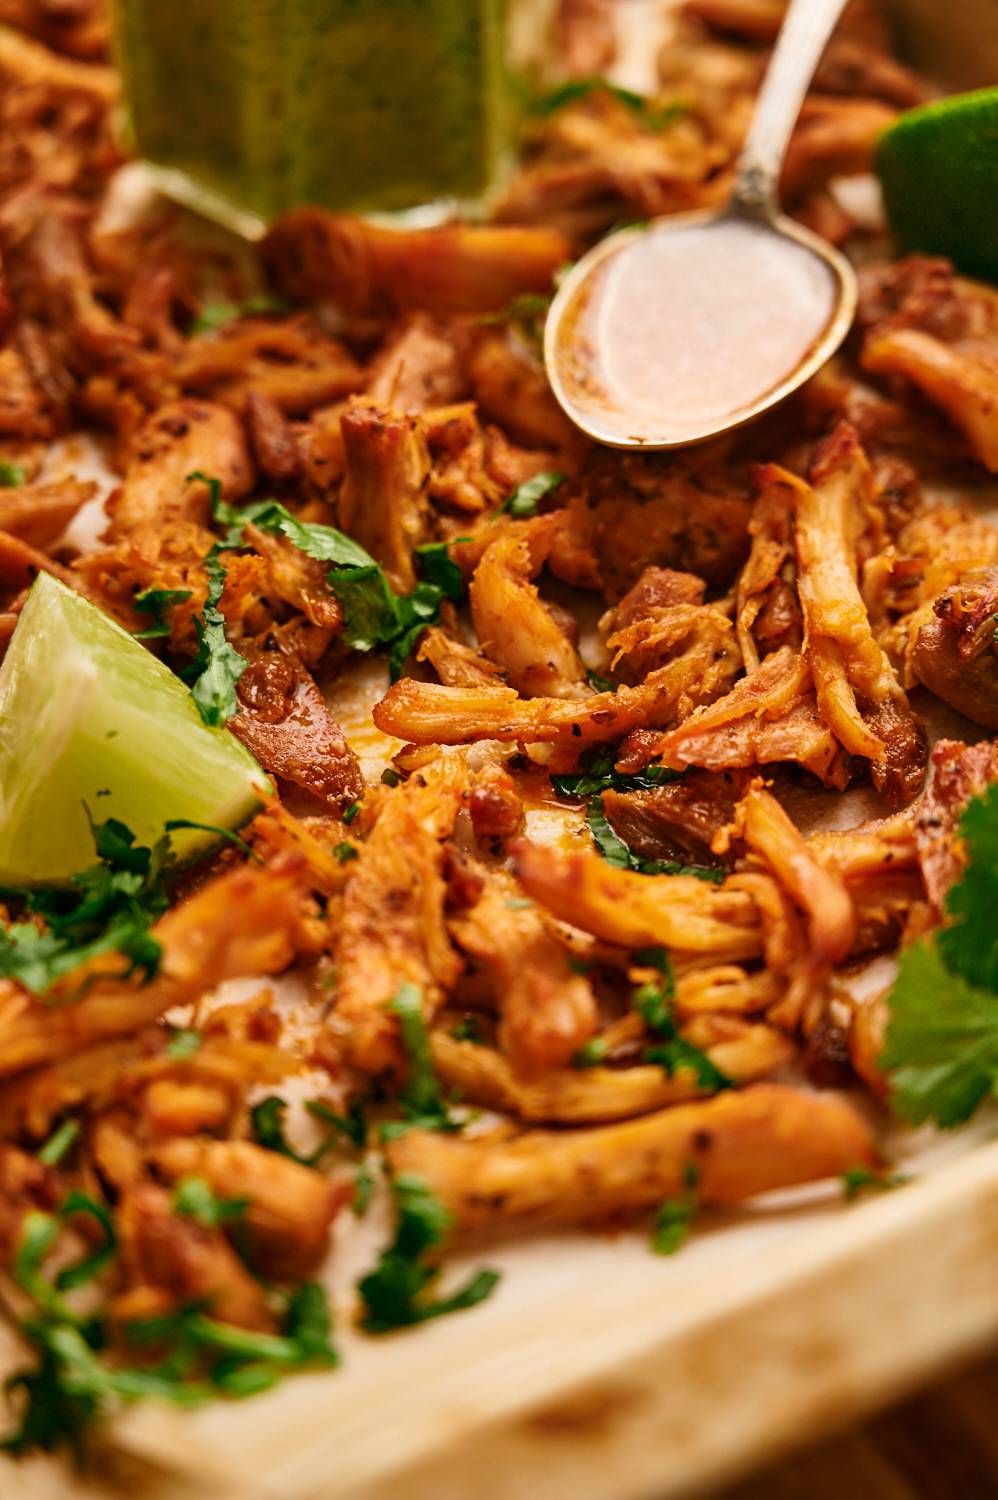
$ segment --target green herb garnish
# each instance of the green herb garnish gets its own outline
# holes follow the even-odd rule
[[[215,1228],[230,1220],[242,1217],[250,1201],[245,1198],[217,1198],[207,1180],[194,1175],[181,1178],[173,1191],[172,1204],[175,1213],[182,1217],[192,1218],[204,1228]]]
[[[145,629],[134,632],[136,639],[153,639],[169,637],[171,629],[169,615],[176,604],[189,600],[192,596],[190,590],[148,589],[134,596],[133,606],[137,612],[148,615],[152,618],[153,624]]]
[[[127,961],[122,978],[139,972],[147,981],[157,973],[162,947],[147,929],[168,906],[162,876],[169,859],[169,839],[165,836],[151,849],[136,845],[134,833],[115,818],[98,824],[90,820],[99,862],[72,878],[72,891],[28,890],[3,892],[22,901],[27,912],[43,917],[47,927],[43,932],[32,921],[17,922],[0,932],[0,976],[15,980],[36,995],[44,994],[63,976],[104,953],[119,952]]]
[[[392,1185],[398,1221],[394,1240],[381,1256],[376,1268],[359,1282],[358,1289],[367,1309],[362,1325],[368,1332],[380,1334],[471,1307],[489,1297],[499,1279],[499,1274],[490,1268],[477,1272],[458,1293],[438,1299],[428,1299],[426,1294],[440,1272],[437,1266],[427,1263],[427,1254],[442,1242],[451,1224],[451,1215],[425,1182],[413,1175],[400,1175]]]
[[[217,557],[207,556],[205,560],[208,588],[205,605],[201,613],[193,616],[199,646],[194,661],[180,674],[190,683],[192,696],[203,721],[210,726],[219,727],[240,711],[235,687],[249,664],[226,639],[224,617],[217,607],[223,591],[226,574]]]
[[[500,513],[507,513],[517,519],[530,517],[536,514],[539,501],[560,486],[564,481],[565,475],[554,471],[542,471],[518,486],[500,507]]]
[[[671,963],[664,949],[644,949],[634,954],[637,965],[657,967],[662,979],[641,986],[634,992],[633,1003],[649,1030],[657,1034],[661,1041],[643,1050],[643,1060],[661,1066],[669,1077],[682,1070],[691,1071],[702,1089],[717,1091],[734,1086],[732,1080],[722,1073],[704,1052],[683,1039],[679,1033],[674,1013],[675,983]]]
[[[918,940],[900,954],[899,973],[889,998],[890,1022],[879,1066],[890,1075],[893,1107],[906,1120],[916,1125],[930,1119],[947,1128],[968,1120],[985,1098],[998,1092],[998,935],[993,917],[998,899],[998,876],[995,862],[998,849],[998,786],[994,786],[968,803],[959,826],[968,854],[967,868],[947,895],[947,912],[955,919],[932,939]]]
[[[680,1249],[688,1237],[697,1207],[697,1197],[696,1190],[699,1179],[699,1168],[695,1162],[688,1162],[684,1170],[684,1192],[682,1196],[664,1201],[655,1214],[651,1243],[654,1252],[661,1255],[673,1255]]]
[[[256,315],[269,314],[283,315],[290,311],[290,305],[283,299],[268,293],[256,293],[238,302],[219,300],[206,303],[190,325],[190,334],[198,334],[212,332],[239,319]]]

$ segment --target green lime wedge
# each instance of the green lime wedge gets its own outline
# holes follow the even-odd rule
[[[0,669],[0,884],[9,886],[58,885],[96,861],[86,807],[98,823],[112,816],[129,826],[139,844],[152,845],[172,818],[236,829],[255,812],[268,779],[248,752],[228,731],[205,726],[187,689],[170,670],[99,609],[48,574],[40,574],[32,587]],[[177,857],[188,858],[217,841],[211,833],[186,830],[172,834]]]
[[[963,272],[998,281],[998,87],[949,97],[907,112],[880,137],[875,158],[889,223],[902,249],[946,256]]]

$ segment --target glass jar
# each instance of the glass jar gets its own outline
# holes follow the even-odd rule
[[[548,0],[112,0],[115,46],[124,81],[126,124],[134,149],[152,166],[166,191],[248,232],[298,202],[318,203],[339,210],[381,214],[417,210],[422,221],[481,204],[502,175],[512,148],[517,90],[509,60],[512,42],[520,64],[541,51],[552,7]]]

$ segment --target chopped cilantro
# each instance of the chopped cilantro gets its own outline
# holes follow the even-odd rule
[[[542,471],[518,486],[501,506],[500,511],[508,514],[517,519],[533,516],[537,511],[539,501],[560,486],[564,481],[565,475],[555,471]]]
[[[673,1255],[680,1249],[688,1237],[697,1206],[696,1190],[699,1178],[699,1169],[695,1162],[688,1162],[684,1172],[684,1193],[679,1197],[665,1200],[655,1214],[651,1244],[655,1253],[662,1255]]]
[[[312,1152],[305,1154],[298,1153],[290,1146],[285,1135],[284,1120],[287,1108],[286,1101],[276,1095],[270,1095],[250,1108],[251,1131],[258,1144],[308,1166],[315,1166],[341,1136],[361,1150],[366,1142],[367,1128],[361,1105],[356,1102],[351,1105],[348,1115],[339,1115],[320,1101],[307,1101],[305,1107],[311,1115],[331,1127],[329,1133]]]
[[[590,668],[586,673],[588,684],[598,693],[611,692],[616,692],[616,685],[595,670]]]
[[[382,771],[380,779],[382,783],[392,788],[399,786],[403,779],[399,772],[389,767]]]
[[[148,615],[152,618],[152,625],[142,630],[134,632],[136,639],[152,639],[169,637],[171,629],[169,614],[175,605],[190,599],[192,595],[190,590],[148,589],[134,596],[133,605],[137,612]]]
[[[194,660],[181,675],[190,683],[192,696],[203,721],[213,727],[221,726],[240,710],[235,687],[249,664],[228,641],[225,632],[225,618],[217,607],[224,588],[226,572],[216,557],[209,556],[204,560],[208,580],[208,590],[203,611],[193,618],[199,647]]]
[[[451,1035],[455,1040],[469,1042],[480,1045],[484,1044],[484,1039],[478,1018],[474,1016],[465,1016],[451,1029]]]
[[[364,1216],[369,1206],[374,1189],[375,1181],[373,1173],[367,1163],[363,1163],[357,1170],[354,1177],[354,1195],[351,1205],[352,1211],[356,1217],[360,1218]]]
[[[190,325],[191,335],[212,332],[241,318],[266,314],[285,314],[291,309],[285,300],[268,293],[256,293],[238,302],[221,300],[205,303]]]
[[[167,1056],[174,1061],[187,1061],[197,1053],[202,1043],[202,1034],[198,1030],[189,1028],[181,1028],[173,1031],[166,1048]]]
[[[334,857],[341,863],[345,863],[358,858],[359,852],[355,845],[344,839],[334,846],[333,851]]]
[[[607,1056],[608,1048],[606,1040],[598,1036],[590,1039],[577,1049],[573,1056],[572,1061],[574,1066],[581,1069],[593,1068],[602,1064]]]
[[[427,583],[440,588],[444,596],[456,603],[461,600],[464,590],[464,580],[459,566],[451,559],[447,543],[432,543],[417,547],[414,553],[421,575]]]
[[[686,112],[686,106],[677,100],[661,108],[649,97],[626,88],[621,87],[600,76],[593,76],[569,81],[531,101],[529,112],[544,119],[568,106],[597,93],[607,93],[638,116],[648,129],[657,132],[665,129]]]
[[[453,1130],[459,1128],[452,1118],[441,1093],[432,1062],[429,1037],[422,1012],[422,994],[417,986],[408,982],[400,987],[387,1008],[397,1016],[407,1067],[405,1085],[399,1098],[403,1113],[403,1121],[386,1123],[382,1128],[382,1134],[387,1138],[414,1127],[432,1130]]]
[[[427,1263],[427,1254],[442,1242],[450,1226],[452,1216],[423,1180],[412,1175],[400,1175],[392,1184],[398,1224],[393,1242],[382,1254],[375,1269],[359,1281],[358,1289],[367,1309],[362,1325],[370,1333],[383,1333],[474,1306],[489,1296],[500,1278],[497,1272],[488,1269],[477,1272],[458,1293],[438,1299],[428,1299],[426,1294],[439,1273],[435,1265]]]
[[[346,807],[342,814],[342,820],[344,824],[348,826],[353,823],[359,814],[362,805],[360,800],[355,800]]]
[[[680,779],[684,773],[659,765],[650,765],[640,772],[632,774],[618,773],[614,770],[615,754],[613,748],[598,747],[584,755],[582,762],[583,769],[573,773],[552,775],[551,780],[555,791],[562,797],[585,800],[608,789],[623,791],[646,790]]]
[[[679,1033],[674,1014],[675,983],[671,964],[663,950],[641,950],[644,961],[660,968],[662,980],[640,986],[634,994],[633,1003],[649,1030],[657,1034],[661,1041],[643,1050],[643,1060],[661,1066],[669,1077],[682,1070],[693,1072],[700,1088],[716,1091],[734,1086],[731,1081],[710,1059],[703,1051],[683,1039]],[[652,960],[650,954],[661,955]]]
[[[38,1151],[38,1160],[45,1166],[54,1167],[59,1164],[78,1138],[81,1126],[78,1120],[70,1117],[63,1121]]]
[[[858,1165],[845,1171],[841,1175],[844,1197],[847,1202],[851,1202],[866,1192],[882,1192],[892,1190],[905,1184],[910,1180],[905,1174],[899,1173],[886,1174],[875,1170],[865,1165]]]
[[[207,1180],[191,1174],[181,1179],[175,1187],[172,1200],[174,1210],[179,1216],[192,1218],[204,1228],[215,1228],[232,1219],[242,1217],[250,1201],[245,1198],[217,1198]]]
[[[0,933],[0,976],[15,980],[36,995],[44,994],[62,977],[97,956],[117,951],[128,961],[123,976],[139,973],[148,981],[158,970],[161,948],[147,929],[168,907],[162,873],[170,855],[167,835],[151,849],[136,845],[133,832],[115,818],[98,823],[90,822],[99,863],[72,877],[72,891],[31,890],[3,892],[22,901],[28,913],[43,917],[47,926],[43,932],[33,921],[16,922]]]
[[[22,465],[6,460],[0,460],[0,487],[18,487],[26,484],[26,471]]]

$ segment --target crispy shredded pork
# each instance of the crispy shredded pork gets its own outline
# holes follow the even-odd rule
[[[602,449],[574,430],[548,386],[539,344],[558,270],[615,223],[724,202],[785,0],[686,0],[648,101],[599,84],[616,46],[610,0],[562,0],[552,14],[562,98],[541,103],[491,221],[407,231],[301,206],[238,255],[185,232],[181,215],[158,207],[126,226],[117,210],[112,116],[119,89],[97,0],[0,0],[0,653],[7,649],[33,579],[46,570],[87,597],[210,700],[212,732],[237,736],[273,779],[260,814],[192,867],[160,866],[144,908],[143,854],[90,810],[121,863],[102,857],[71,892],[0,892],[0,1268],[24,1279],[26,1235],[70,1230],[91,1252],[114,1229],[90,1289],[101,1335],[86,1354],[114,1371],[244,1391],[299,1363],[330,1362],[317,1283],[379,1175],[399,1214],[398,1240],[360,1287],[369,1329],[436,1315],[420,1244],[527,1223],[584,1223],[719,1203],[879,1165],[874,1110],[855,1111],[844,1084],[883,1098],[884,994],[856,998],[858,962],[892,955],[947,918],[947,893],[967,868],[963,809],[998,779],[998,755],[979,730],[998,730],[998,533],[974,507],[973,485],[998,469],[998,293],[925,256],[877,261],[830,180],[868,170],[881,129],[930,91],[892,56],[878,8],[848,5],[797,123],[783,175],[786,210],[864,259],[856,335],[791,403],[722,441],[668,455]],[[121,935],[75,951],[65,915],[85,892],[113,895],[143,958],[126,975]],[[929,752],[919,717],[932,694],[972,722]],[[868,821],[845,827],[837,795],[852,786],[869,799]],[[102,512],[88,454],[95,443],[117,479]],[[38,1316],[62,1317],[57,1287]]]

